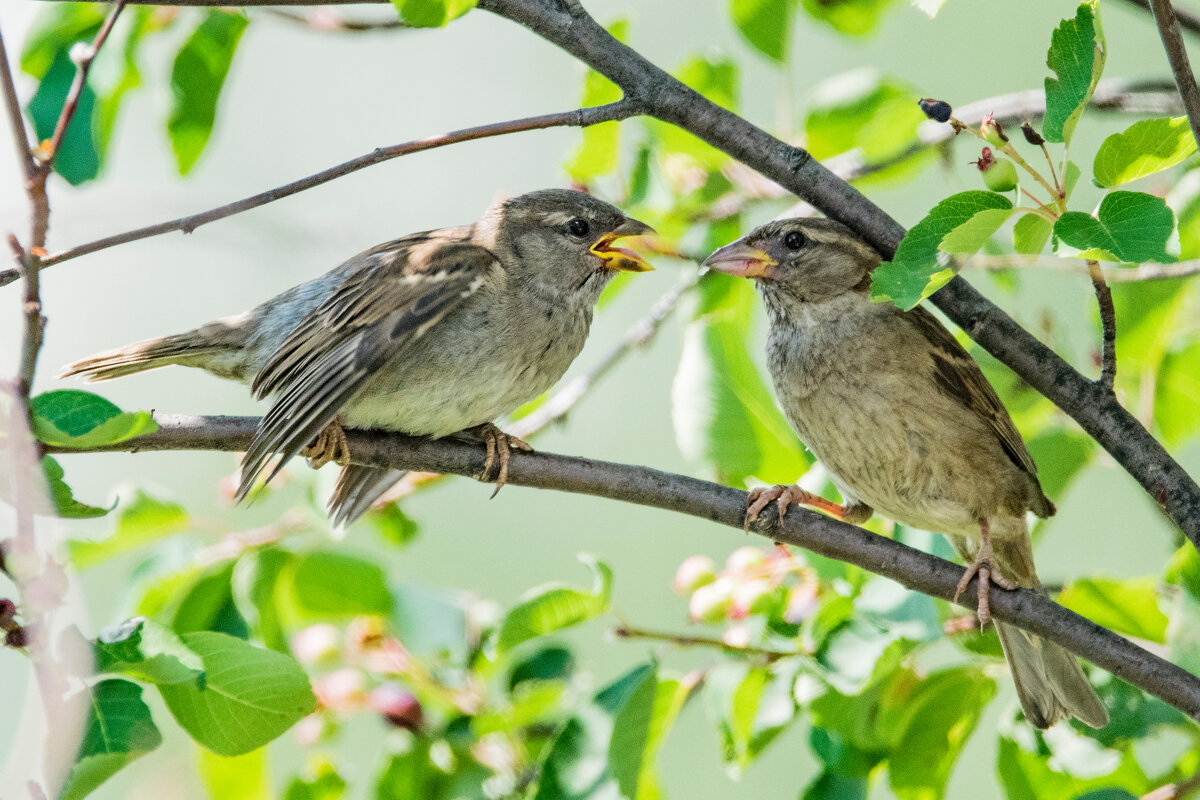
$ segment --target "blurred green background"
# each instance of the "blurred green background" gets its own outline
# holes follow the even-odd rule
[[[192,213],[295,179],[381,146],[481,123],[576,107],[585,70],[563,53],[503,19],[476,10],[444,30],[324,35],[265,15],[248,28],[225,87],[213,140],[189,178],[180,180],[162,126],[169,104],[170,41],[152,41],[144,58],[146,88],[126,99],[102,179],[76,189],[52,178],[50,252],[111,233]],[[36,391],[66,386],[52,377],[58,366],[95,351],[178,330],[238,311],[331,268],[353,253],[407,232],[474,220],[495,195],[567,183],[562,164],[579,142],[578,130],[558,129],[474,142],[396,160],[183,236],[172,234],[104,251],[48,270],[41,290],[49,322]],[[745,45],[721,2],[594,0],[585,6],[600,22],[629,18],[629,44],[665,69],[696,52],[731,54],[740,64],[741,113],[762,128],[793,136],[819,82],[865,66],[896,74],[928,94],[959,104],[1042,85],[1049,32],[1075,9],[1074,2],[950,0],[934,20],[904,4],[895,4],[874,36],[848,40],[798,14],[790,67],[781,71]],[[404,551],[385,550],[363,525],[351,531],[344,547],[383,551],[395,579],[459,588],[507,605],[528,588],[551,580],[586,581],[576,553],[595,553],[617,573],[613,606],[637,625],[687,631],[687,603],[669,591],[674,568],[688,555],[705,552],[718,561],[748,540],[734,531],[678,515],[594,499],[510,487],[488,502],[489,488],[457,477],[406,502],[405,510],[421,524],[421,537]],[[1157,573],[1178,540],[1136,484],[1102,455],[1070,488],[1040,540],[1036,556],[1043,581],[1052,584],[1094,571],[1126,576]],[[680,351],[681,316],[666,323],[652,349],[634,354],[575,408],[567,422],[537,439],[538,448],[704,475],[680,456],[670,418],[670,389]],[[662,783],[673,798],[794,798],[815,773],[803,725],[794,726],[735,784],[722,770],[716,733],[695,701],[686,707],[661,756]],[[148,486],[205,516],[249,528],[275,518],[278,503],[230,510],[218,497],[217,483],[236,468],[230,454],[166,453],[63,457],[76,496],[104,506],[130,485]],[[1090,287],[1083,276],[1032,271],[1016,295],[996,295],[1006,310],[1033,331],[1049,313],[1059,321],[1052,344],[1088,375],[1097,333]],[[173,413],[259,414],[244,388],[191,370],[168,369],[104,385],[99,391],[121,406]],[[177,728],[166,726],[167,746],[130,767],[93,796],[100,798],[203,797],[192,766],[196,750]],[[1106,77],[1161,77],[1168,74],[1151,18],[1121,1],[1103,7],[1110,48]],[[601,686],[653,651],[670,667],[684,672],[712,656],[610,639],[605,619],[570,633],[582,662]],[[687,267],[664,259],[598,315],[589,344],[569,375],[588,369]],[[949,191],[978,187],[965,163],[977,155],[968,143],[953,152],[950,172],[930,169],[915,182],[865,191],[906,226]],[[993,725],[1016,697],[1006,678],[951,779],[948,797],[996,798]],[[86,631],[124,620],[136,557],[124,557],[81,575],[80,611]],[[0,291],[0,374],[14,373],[20,335],[17,285]],[[25,659],[0,652],[1,718],[15,721],[29,677]],[[0,157],[0,216],[7,229],[23,230],[26,209],[12,157]],[[0,12],[10,50],[18,50],[38,5],[10,2]],[[378,722],[364,717],[351,726],[340,747],[347,753],[372,754],[380,747]],[[1089,153],[1120,124],[1097,114],[1085,117],[1073,148]],[[109,522],[50,522],[74,536],[104,536]],[[17,753],[19,728],[0,724],[0,753]],[[1179,454],[1191,471],[1200,468],[1200,447]],[[967,278],[992,294],[991,278],[974,271]],[[17,75],[23,99],[34,90],[28,76]],[[1159,743],[1146,743],[1148,766]],[[334,475],[322,473],[322,497]],[[882,785],[871,797],[892,796]]]

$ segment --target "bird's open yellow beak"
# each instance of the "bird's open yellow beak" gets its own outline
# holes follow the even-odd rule
[[[655,234],[656,232],[652,227],[638,220],[627,219],[615,229],[603,235],[589,248],[590,252],[601,259],[605,268],[618,271],[641,272],[649,271],[653,269],[642,256],[632,250],[612,246],[615,241],[622,238]]]
[[[774,277],[778,262],[763,250],[739,240],[717,250],[703,262],[703,266],[734,276],[759,279]]]

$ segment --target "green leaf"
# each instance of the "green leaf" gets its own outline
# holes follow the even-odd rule
[[[711,465],[721,482],[741,486],[750,475],[767,482],[790,483],[806,470],[812,460],[776,405],[750,352],[751,329],[758,302],[751,281],[713,276],[702,281],[697,291],[697,305],[692,321],[684,331],[683,348],[672,388],[672,419],[679,449],[688,460]]]
[[[247,753],[273,740],[316,707],[316,700],[303,669],[293,659],[278,653],[253,646],[239,639],[217,632],[196,632],[182,635],[183,643],[201,657],[206,675],[205,685],[182,684],[162,685],[158,687],[167,706],[176,720],[196,741],[219,755],[232,756]]]
[[[1200,395],[1200,340],[1180,349],[1166,353],[1159,366],[1154,394],[1154,420],[1168,447],[1177,447],[1192,439],[1200,430],[1200,414],[1196,414],[1195,401]]]
[[[917,127],[925,118],[917,105],[918,94],[911,86],[895,77],[870,68],[860,68],[831,78],[818,85],[813,93],[812,104],[805,120],[805,146],[816,158],[823,159],[859,148],[866,163],[884,162],[901,155],[917,141]]]
[[[215,122],[217,103],[239,41],[248,21],[242,14],[218,10],[209,11],[178,52],[173,63],[171,82],[174,99],[167,126],[180,174],[185,174],[191,170],[209,140]]]
[[[444,798],[449,780],[448,776],[434,764],[430,757],[430,742],[426,739],[420,739],[410,743],[402,752],[393,755],[380,775],[376,785],[375,800],[428,800]],[[309,793],[293,795],[290,790],[285,800],[332,800],[340,795]]]
[[[389,616],[394,605],[383,568],[376,563],[340,552],[324,551],[310,553],[299,558],[291,578],[292,595],[297,609],[308,617],[337,617],[363,615]]]
[[[563,727],[547,750],[541,764],[541,774],[533,800],[579,800],[608,797],[636,798],[642,773],[650,766],[646,758],[647,749],[652,746],[650,734],[656,718],[657,683],[654,665],[646,664],[635,668],[598,693],[593,701]]]
[[[133,495],[120,504],[117,512],[115,529],[109,537],[99,541],[71,540],[67,543],[72,562],[78,569],[87,569],[109,559],[187,530],[191,519],[183,507],[173,502],[159,500],[138,489]]]
[[[962,667],[934,673],[922,680],[904,702],[907,721],[889,758],[889,783],[898,800],[939,800],[944,797],[950,772],[957,761],[968,738],[977,725],[984,710],[996,692],[996,683],[976,668]]]
[[[742,661],[728,661],[710,671],[704,686],[705,707],[722,738],[722,755],[732,776],[738,777],[792,721],[797,710],[791,690],[799,668],[798,660],[779,662],[771,668],[753,667]]]
[[[873,33],[878,27],[884,13],[896,0],[802,0],[802,5],[807,13],[814,18],[830,25],[841,34],[852,36],[863,36]]]
[[[522,682],[533,681],[568,680],[575,669],[575,660],[571,651],[561,646],[548,646],[532,653],[514,664],[511,670],[508,683],[510,690],[515,690]]]
[[[404,24],[416,27],[442,27],[471,10],[477,5],[478,0],[391,0]]]
[[[1054,223],[1036,214],[1027,213],[1016,222],[1013,229],[1013,240],[1014,250],[1018,253],[1026,255],[1037,255],[1043,252],[1052,232]]]
[[[1180,592],[1175,596],[1170,610],[1167,634],[1168,649],[1170,661],[1193,674],[1200,674],[1200,599],[1188,592]]]
[[[786,60],[791,28],[791,22],[794,0],[729,0],[729,12],[739,32],[753,47],[774,61],[782,63]]]
[[[103,516],[113,509],[86,505],[76,500],[70,487],[63,481],[64,473],[63,469],[53,457],[44,456],[41,461],[42,468],[55,512],[59,516],[65,518],[91,518]]]
[[[158,430],[149,411],[123,412],[108,400],[89,392],[78,390],[58,390],[37,395],[30,402],[32,431],[38,440],[49,445],[85,449],[117,443]]]
[[[21,55],[21,70],[40,80],[49,72],[60,53],[67,53],[76,42],[92,40],[107,15],[107,8],[89,3],[63,3],[40,7],[33,23],[25,38]]]
[[[1027,440],[1028,447],[1038,467],[1038,480],[1048,497],[1060,497],[1073,480],[1090,464],[1095,451],[1094,439],[1064,427],[1052,427]]]
[[[66,781],[59,794],[59,800],[80,800],[126,765],[158,747],[163,738],[154,724],[149,709],[141,698],[143,688],[126,680],[108,679],[97,683],[87,689],[90,702],[88,718],[80,748]]]
[[[231,584],[234,562],[227,562],[214,565],[197,573],[187,572],[178,584],[169,585],[164,587],[172,612],[169,626],[178,633],[182,634],[199,631],[218,631],[244,639],[249,635],[249,628],[234,602]],[[153,611],[138,609],[149,616]]]
[[[521,683],[512,693],[506,705],[485,710],[471,719],[471,732],[476,738],[497,732],[510,734],[536,723],[549,721],[559,712],[563,704],[566,683],[556,680],[534,680]]]
[[[1174,228],[1174,215],[1161,198],[1139,192],[1113,191],[1104,198],[1098,209],[1098,218],[1082,212],[1066,212],[1054,225],[1054,236],[1066,244],[1081,251],[1077,257],[1134,263],[1153,261],[1167,263],[1175,261],[1174,257],[1166,253],[1165,246]]]
[[[298,558],[293,553],[277,548],[267,548],[246,552],[235,562],[230,579],[230,584],[233,602],[243,618],[266,646],[277,651],[286,653],[290,652],[280,615],[281,588]]]
[[[391,502],[380,508],[372,508],[368,513],[366,518],[374,528],[380,539],[392,547],[403,548],[415,540],[419,532],[419,526],[417,522],[408,516],[400,506],[399,502]]]
[[[1089,0],[1079,6],[1074,19],[1063,20],[1053,34],[1047,57],[1047,65],[1058,78],[1045,78],[1046,111],[1043,122],[1043,136],[1050,142],[1069,143],[1081,114],[1090,99],[1104,67],[1106,55],[1106,47],[1100,23],[1098,0]]]
[[[611,173],[619,165],[620,147],[620,121],[610,121],[586,127],[582,131],[582,143],[564,167],[576,182],[587,183],[597,177]],[[619,101],[622,96],[622,89],[596,70],[588,70],[585,76],[581,107],[597,106]],[[629,21],[621,19],[606,27],[608,32],[621,42],[626,42]]]
[[[1171,118],[1157,118],[1136,122],[1123,132],[1111,135],[1102,144],[1096,154],[1093,166],[1094,179],[1097,185],[1103,187],[1119,186],[1177,165],[1197,151],[1197,145],[1186,116]]]
[[[198,751],[199,757],[199,772],[210,797],[214,800],[272,800],[273,796],[268,773],[266,749],[261,748],[239,756],[227,757],[217,755],[201,747]]]
[[[873,301],[891,301],[901,308],[910,309],[929,296],[953,277],[953,270],[939,262],[939,246],[946,235],[970,220],[981,211],[1012,208],[1011,202],[1000,194],[984,191],[967,191],[952,195],[938,203],[923,219],[910,229],[900,244],[892,261],[883,263],[873,272],[871,294]]]
[[[200,656],[187,647],[176,633],[165,626],[144,617],[135,617],[119,625],[106,628],[97,636],[96,649],[96,672],[110,672],[126,674],[142,682],[155,684],[202,683],[204,679],[204,667]]]
[[[611,596],[612,572],[606,564],[586,555],[579,558],[592,570],[595,584],[592,592],[556,584],[550,584],[533,590],[508,612],[502,623],[497,640],[497,651],[503,653],[522,643],[593,619],[608,610]]]
[[[738,70],[736,63],[729,59],[712,59],[701,56],[692,56],[672,72],[673,76],[714,103],[732,111],[736,111],[738,100],[737,92]],[[663,152],[684,157],[689,162],[708,170],[716,170],[730,160],[728,155],[680,128],[658,120],[649,120],[647,124],[658,140]]]
[[[973,255],[983,247],[1012,214],[1012,209],[999,208],[982,211],[975,214],[969,219],[949,232],[942,240],[938,247],[941,251],[963,257]]]
[[[85,85],[80,95],[76,111],[62,141],[54,161],[54,170],[70,183],[76,185],[95,178],[101,168],[101,156],[95,136],[96,94],[90,86]],[[58,52],[25,110],[40,142],[52,138],[65,101],[76,75],[76,68],[66,51]]]
[[[1080,579],[1072,582],[1057,597],[1059,604],[1084,616],[1100,625],[1127,635],[1159,643],[1165,642],[1168,620],[1159,608],[1156,588],[1157,580],[1153,575],[1141,578],[1122,579],[1097,577]]]
[[[867,800],[868,796],[869,784],[868,780],[864,777],[842,775],[834,772],[824,771],[806,789],[800,800]]]
[[[1093,789],[1128,790],[1138,797],[1151,789],[1131,750],[1125,752],[1108,749],[1071,726],[1061,725],[1043,734],[1027,724],[1014,722],[1001,734],[996,762],[1001,784],[1008,800],[1072,800]]]

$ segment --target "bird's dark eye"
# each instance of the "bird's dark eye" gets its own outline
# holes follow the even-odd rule
[[[589,231],[589,226],[586,220],[579,218],[572,218],[567,224],[567,228],[570,234],[577,237],[583,237],[587,235]]]
[[[790,250],[795,251],[801,249],[805,243],[805,239],[803,235],[796,231],[790,231],[783,238],[784,245]]]

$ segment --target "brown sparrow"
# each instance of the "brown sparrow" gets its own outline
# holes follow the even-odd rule
[[[1042,518],[1055,514],[1054,504],[1042,493],[1033,460],[1004,406],[972,358],[931,313],[919,307],[910,311],[870,300],[871,273],[882,259],[842,224],[822,219],[790,219],[771,222],[712,254],[705,265],[727,274],[755,279],[769,314],[768,362],[780,403],[803,442],[827,467],[845,503],[837,504],[790,485],[752,491],[746,517],[747,527],[772,500],[782,516],[792,502],[811,506],[853,524],[864,522],[876,511],[903,524],[945,534],[969,567],[958,587],[959,593],[978,574],[978,613],[982,625],[988,620],[988,585],[1042,589],[1035,572],[1025,515],[1030,511]],[[999,621],[996,625],[1026,717],[1040,729],[1070,715],[1095,728],[1107,725],[1108,715],[1074,657],[1060,646]]]
[[[293,288],[240,315],[221,319],[182,334],[147,340],[85,359],[65,368],[61,376],[82,375],[95,382],[172,364],[202,368],[221,377],[249,383],[255,397],[272,399],[245,456],[237,499],[245,497],[274,454],[282,457],[267,479],[303,449],[315,467],[334,459],[344,464],[328,508],[335,525],[348,525],[369,508],[403,473],[348,464],[343,426],[439,437],[466,431],[485,440],[488,455],[481,480],[506,481],[510,448],[530,449],[526,443],[500,432],[491,421],[541,394],[560,378],[585,344],[597,298],[617,271],[644,271],[651,268],[638,254],[613,245],[618,238],[653,233],[651,228],[604,202],[574,190],[548,189],[497,202],[475,224],[413,234],[360,253],[324,275]]]

